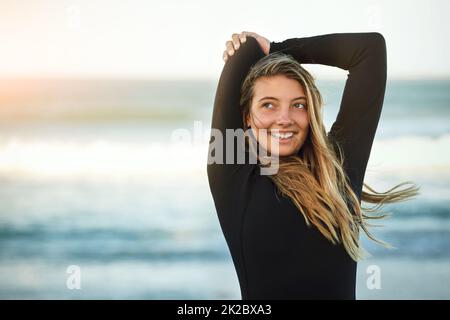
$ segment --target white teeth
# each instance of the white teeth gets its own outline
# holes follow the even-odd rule
[[[293,133],[292,132],[284,133],[279,133],[271,132],[271,135],[274,137],[279,139],[280,138],[285,138],[283,139],[289,138],[293,136]]]

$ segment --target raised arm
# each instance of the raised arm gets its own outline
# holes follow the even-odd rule
[[[280,51],[291,55],[301,63],[310,64],[321,64],[338,67],[349,71],[336,121],[333,124],[328,135],[332,140],[340,144],[344,152],[344,165],[347,173],[353,184],[353,189],[360,198],[365,173],[372,146],[382,109],[386,85],[387,69],[386,46],[385,39],[380,33],[371,32],[369,33],[337,33],[301,38],[293,38],[280,42],[271,42],[270,53]]]
[[[231,163],[227,163],[227,138],[226,129],[243,129],[244,125],[240,108],[240,91],[243,82],[252,65],[264,56],[264,53],[254,38],[249,37],[239,50],[227,61],[221,73],[216,92],[212,120],[212,126],[208,157],[210,161],[212,155],[216,160],[221,159],[223,163],[208,163],[207,167],[209,180],[212,190],[217,189],[224,190],[233,181],[243,176],[237,171],[244,166],[237,163],[237,155],[244,152],[243,145],[238,144],[236,139],[234,143],[234,150]],[[222,157],[217,157],[217,148],[222,148]],[[216,140],[215,132],[221,134],[223,140]]]

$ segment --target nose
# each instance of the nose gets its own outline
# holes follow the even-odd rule
[[[293,124],[293,122],[290,116],[289,108],[281,108],[279,115],[276,122],[277,122],[277,124],[281,126],[281,125],[284,126]]]

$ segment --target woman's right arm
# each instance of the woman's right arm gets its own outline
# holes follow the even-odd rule
[[[254,38],[248,37],[246,41],[240,45],[240,49],[228,59],[224,66],[217,86],[212,117],[211,134],[209,143],[207,173],[212,191],[218,193],[222,193],[230,187],[232,182],[238,181],[242,174],[238,171],[244,167],[243,163],[238,163],[238,156],[246,154],[242,145],[230,135],[238,130],[244,130],[244,125],[240,108],[240,97],[241,87],[244,80],[252,65],[264,56],[264,53]],[[227,137],[227,128],[230,131]]]

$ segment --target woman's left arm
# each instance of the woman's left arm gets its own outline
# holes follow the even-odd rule
[[[374,32],[366,33],[338,33],[300,38],[293,38],[280,42],[271,42],[270,53],[280,51],[292,55],[299,63],[314,64],[321,64],[338,67],[349,71],[342,98],[338,115],[330,130],[328,136],[342,147],[344,154],[344,166],[350,179],[354,183],[353,188],[358,195],[361,194],[364,177],[372,146],[382,109],[386,85],[387,71],[387,64],[386,43],[384,38],[380,33]]]

